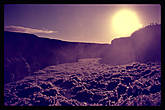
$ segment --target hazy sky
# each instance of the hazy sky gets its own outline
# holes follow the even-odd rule
[[[151,23],[161,23],[161,9],[160,5],[143,4],[135,5],[128,5],[120,4],[122,5],[116,4],[111,5],[109,4],[94,4],[72,4],[63,5],[61,4],[46,4],[48,5],[42,4],[43,5],[37,4],[7,4],[9,5],[5,5],[4,20],[5,30],[12,31],[31,33],[41,36],[68,41],[90,42],[97,43],[110,43],[111,40],[116,37],[113,31],[112,26],[112,19],[116,12],[117,12],[122,9],[127,9],[132,11],[135,12],[140,22],[143,26],[145,26]],[[127,36],[122,36],[125,37]]]

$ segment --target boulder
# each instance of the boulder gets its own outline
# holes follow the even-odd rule
[[[75,87],[73,88],[71,93],[73,94],[77,94],[79,92],[84,88],[81,87]]]
[[[44,91],[42,94],[49,96],[55,96],[57,93],[58,92],[54,89],[51,89]]]
[[[124,94],[125,93],[127,88],[125,86],[119,85],[117,89],[118,95]]]
[[[75,97],[72,97],[75,99],[81,102],[86,102],[91,103],[92,99],[92,95],[94,95],[88,91],[84,90],[86,91],[81,91],[78,93],[77,93]]]
[[[149,91],[146,89],[145,88],[142,92],[142,94],[147,95],[149,95]]]
[[[154,85],[152,86],[151,87],[149,91],[151,92],[149,93],[155,93],[161,91],[161,85]]]
[[[36,97],[35,100],[32,101],[32,105],[35,106],[47,106],[51,103],[43,97]]]
[[[34,92],[39,92],[41,89],[38,87],[29,87],[31,88],[26,88],[21,90],[17,92],[17,96],[20,97],[29,97],[29,95],[33,95]]]
[[[119,82],[117,81],[114,81],[110,82],[107,86],[107,90],[111,90],[110,91],[114,89],[118,86]]]
[[[57,80],[54,82],[53,83],[55,86],[58,85],[62,84],[64,80],[62,79],[58,79],[60,80]]]
[[[49,84],[46,84],[44,83],[40,85],[43,89],[51,88],[53,87]]]
[[[73,105],[67,102],[60,102],[61,106],[71,106]]]
[[[123,77],[121,81],[122,84],[129,85],[132,81],[133,80],[129,77]]]

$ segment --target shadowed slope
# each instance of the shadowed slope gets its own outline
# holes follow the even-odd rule
[[[47,66],[59,64],[69,62],[75,62],[80,58],[90,58],[101,57],[99,56],[103,53],[102,51],[109,45],[105,44],[86,43],[72,42],[68,42],[54,39],[42,38],[35,36],[37,35],[30,34],[11,32],[4,32],[4,62],[5,66],[4,71],[5,69],[5,82],[8,82],[18,80],[24,77],[37,70]]]

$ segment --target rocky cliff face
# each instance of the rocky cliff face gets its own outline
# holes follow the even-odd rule
[[[161,59],[161,25],[149,25],[142,29],[135,32],[131,35],[132,43],[133,44],[132,47],[133,47],[135,52],[137,62],[138,61],[144,62],[151,61],[160,61]]]
[[[116,64],[116,65],[120,64],[124,64],[129,63],[133,61],[144,62],[153,61],[160,62],[161,60],[161,25],[155,24],[157,25],[150,25],[143,28],[135,32],[129,37],[114,39],[111,43],[111,44],[102,57],[102,62],[104,63],[108,63],[113,65]]]
[[[104,49],[109,45],[105,44],[84,43],[74,42],[67,42],[53,39],[41,38],[31,34],[20,33],[10,32],[4,32],[4,69],[5,83],[18,80],[24,77],[25,76],[29,75],[35,71],[36,71],[47,66],[70,62],[75,62],[80,58],[93,58],[98,57],[102,54]]]

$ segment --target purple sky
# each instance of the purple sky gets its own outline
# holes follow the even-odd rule
[[[111,30],[110,23],[112,17],[116,12],[122,8],[126,8],[131,10],[135,12],[138,16],[139,19],[141,23],[145,26],[151,23],[161,23],[161,9],[160,5],[155,5],[157,4],[152,5],[148,4],[131,5],[117,4],[109,5],[111,4],[97,4],[99,5],[89,4],[84,5],[82,4],[78,5],[78,4],[71,5],[71,4],[64,5],[56,4],[49,4],[45,5],[45,4],[41,5],[37,4],[9,4],[5,6],[4,20],[5,30],[7,30],[21,32],[31,33],[35,34],[39,36],[52,38],[55,39],[59,39],[67,41],[93,42],[94,43],[110,43],[113,37],[113,31]]]

